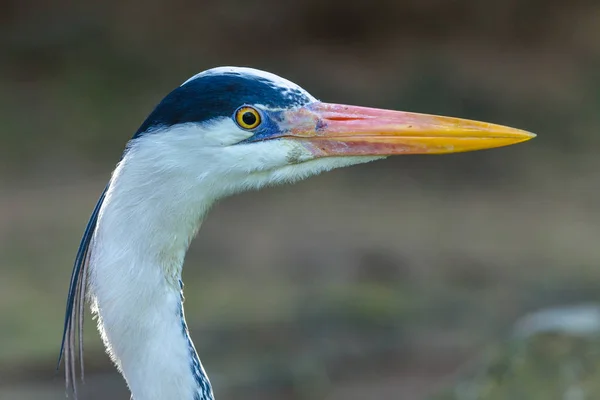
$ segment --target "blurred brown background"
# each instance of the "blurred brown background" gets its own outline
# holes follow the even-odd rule
[[[321,100],[465,117],[518,127],[539,134],[534,141],[514,147],[466,154],[430,157],[403,157],[336,171],[293,185],[228,198],[213,210],[192,246],[185,265],[186,309],[192,335],[219,399],[423,399],[455,384],[455,373],[468,362],[479,357],[489,344],[504,341],[518,317],[542,307],[600,301],[600,192],[598,183],[600,131],[600,5],[597,1],[505,0],[238,1],[136,0],[92,2],[0,0],[0,399],[64,399],[62,375],[53,373],[61,338],[65,297],[74,256],[86,221],[128,138],[163,95],[195,73],[219,65],[245,65],[274,72],[300,84]],[[87,322],[88,399],[128,399],[124,383],[106,358],[92,321]]]

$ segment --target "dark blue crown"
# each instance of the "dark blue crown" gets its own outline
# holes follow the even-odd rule
[[[138,137],[149,131],[159,128],[163,128],[185,123],[202,123],[218,117],[230,117],[239,106],[246,105],[261,105],[271,108],[285,109],[304,105],[313,101],[313,97],[300,87],[279,77],[248,68],[231,68],[216,68],[199,74],[171,92],[160,102],[139,128],[134,137]]]

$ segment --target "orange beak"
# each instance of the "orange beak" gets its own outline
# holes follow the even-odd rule
[[[284,137],[303,141],[309,150],[317,157],[336,156],[383,156],[407,154],[439,154],[463,152],[507,146],[532,139],[536,135],[525,131],[500,125],[457,118],[371,108],[346,105],[316,102],[300,108],[283,112],[278,122],[281,133],[272,137]]]

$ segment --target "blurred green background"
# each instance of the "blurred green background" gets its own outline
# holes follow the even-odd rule
[[[220,399],[345,399],[423,399],[436,395],[459,399],[600,399],[599,385],[581,387],[582,397],[567,397],[574,381],[600,381],[600,348],[594,334],[551,333],[534,342],[512,335],[515,321],[538,308],[600,302],[600,188],[598,184],[600,131],[600,3],[582,0],[465,0],[275,1],[106,0],[102,2],[7,0],[0,2],[0,399],[64,399],[62,374],[54,371],[61,338],[65,297],[74,256],[87,219],[127,140],[162,96],[195,73],[219,65],[243,65],[268,70],[296,82],[322,100],[471,118],[518,127],[540,135],[533,141],[510,148],[445,156],[408,156],[331,172],[298,184],[239,195],[221,202],[210,214],[190,250],[184,272],[187,317],[195,344]],[[123,380],[111,366],[90,318],[87,320],[87,399],[129,398]]]

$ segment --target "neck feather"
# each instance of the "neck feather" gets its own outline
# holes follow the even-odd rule
[[[185,253],[210,202],[185,184],[186,179],[166,170],[152,175],[152,181],[125,156],[115,172],[100,212],[93,239],[89,270],[89,286],[93,312],[97,315],[99,328],[108,353],[125,378],[135,400],[161,400],[166,399],[213,400],[213,395],[210,383],[204,371],[188,333],[183,310],[181,274]]]

